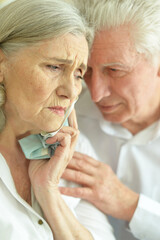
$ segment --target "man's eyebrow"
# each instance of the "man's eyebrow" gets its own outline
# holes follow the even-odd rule
[[[125,67],[124,66],[122,63],[116,62],[110,62],[112,63],[103,64],[104,67],[112,66],[116,65],[121,66]]]
[[[60,63],[64,64],[68,64],[69,65],[73,64],[73,61],[68,59],[64,59],[55,57],[51,58],[44,58],[48,60],[53,60]],[[87,69],[87,67],[83,62],[80,66],[80,68],[84,70],[85,72]]]
[[[110,67],[117,66],[122,67],[126,69],[128,69],[128,66],[125,65],[119,62],[113,62],[109,63],[103,64],[103,67]]]

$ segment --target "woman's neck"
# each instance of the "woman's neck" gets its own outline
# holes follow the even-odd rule
[[[29,204],[31,204],[31,186],[29,177],[28,173],[29,161],[31,160],[26,159],[22,151],[17,139],[13,131],[7,131],[7,129],[4,129],[0,135],[0,151],[1,153],[4,157],[8,165],[15,184],[16,189],[20,196]]]

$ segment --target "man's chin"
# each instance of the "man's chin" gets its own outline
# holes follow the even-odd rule
[[[124,122],[128,121],[128,118],[126,116],[118,114],[110,114],[102,113],[103,117],[106,121],[114,123],[121,124],[126,123]]]

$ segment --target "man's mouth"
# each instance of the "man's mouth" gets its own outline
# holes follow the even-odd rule
[[[120,102],[119,104],[105,105],[98,105],[99,109],[103,112],[109,113],[114,111],[120,106]]]

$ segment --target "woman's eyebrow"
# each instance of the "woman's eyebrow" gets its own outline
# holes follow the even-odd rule
[[[59,58],[55,57],[50,58],[46,57],[48,58],[44,58],[48,60],[53,60],[60,63],[65,64],[67,64],[72,65],[73,63],[73,61],[68,59]],[[80,68],[84,70],[85,72],[87,69],[87,67],[83,62],[80,66]]]
[[[66,59],[55,57],[45,57],[46,60],[52,60],[56,61],[60,63],[65,63],[63,64],[67,63],[65,64],[71,64],[74,62],[72,60]]]

